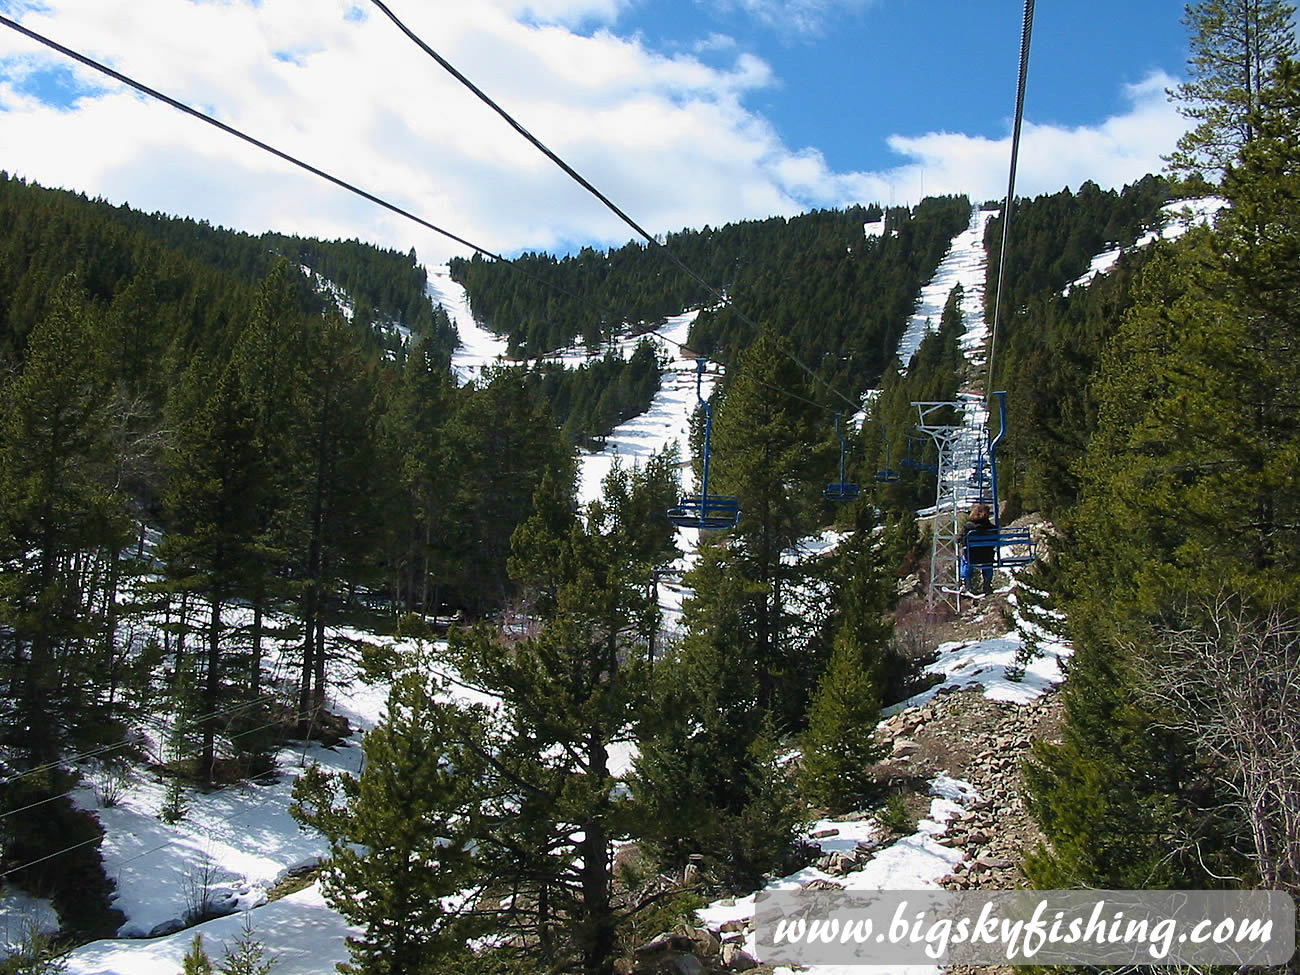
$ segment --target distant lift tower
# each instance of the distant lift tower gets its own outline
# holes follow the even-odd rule
[[[943,402],[912,402],[919,412],[918,431],[932,437],[937,451],[936,501],[933,520],[929,586],[927,592],[927,613],[933,614],[941,602],[960,613],[962,587],[959,553],[959,515],[970,493],[969,474],[972,457],[977,451],[983,429],[960,423],[972,403],[961,401]],[[952,425],[939,422],[950,419]]]

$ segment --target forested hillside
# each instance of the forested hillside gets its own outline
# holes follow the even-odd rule
[[[1229,204],[1214,225],[1158,247],[1126,287],[1132,303],[1098,359],[1089,384],[1097,425],[1072,473],[1080,480],[1080,501],[1060,520],[1065,533],[1053,585],[1076,642],[1076,661],[1066,693],[1067,722],[1062,745],[1037,749],[1032,806],[1051,842],[1029,862],[1032,879],[1045,886],[1067,883],[1117,887],[1257,886],[1295,891],[1300,880],[1299,835],[1293,799],[1300,766],[1290,697],[1297,675],[1298,545],[1294,476],[1300,440],[1295,407],[1300,390],[1295,356],[1300,184],[1300,68],[1282,55],[1250,109],[1251,126],[1235,130],[1236,154],[1220,189]],[[1294,36],[1271,34],[1293,55]]]
[[[508,368],[477,384],[457,388],[449,371],[452,331],[423,298],[423,272],[403,256],[374,252],[352,272],[374,289],[376,319],[347,318],[264,240],[185,221],[154,217],[8,178],[0,182],[0,639],[0,759],[7,773],[51,766],[3,785],[6,826],[3,864],[27,888],[52,893],[70,933],[112,933],[108,894],[92,845],[97,827],[64,797],[76,774],[58,769],[58,757],[116,742],[115,762],[127,729],[161,711],[175,715],[172,773],[208,782],[265,768],[267,751],[282,734],[319,734],[331,659],[349,652],[333,627],[367,605],[477,614],[497,609],[514,592],[505,572],[511,533],[530,513],[535,489],[548,476],[570,484],[573,458],[537,379]],[[261,660],[270,640],[294,645],[293,679],[270,685]],[[415,327],[410,344],[370,327],[379,316]],[[352,253],[357,245],[299,244],[294,256]],[[632,368],[642,391],[658,365],[641,355]],[[622,362],[606,366],[596,392],[618,386]],[[405,265],[403,284],[383,296],[384,274]],[[598,435],[581,401],[570,407],[588,435]],[[397,302],[418,293],[426,311],[411,316]],[[614,418],[631,407],[627,394],[610,394]],[[45,863],[73,837],[88,841]]]
[[[109,300],[129,286],[154,291],[162,320],[151,340],[158,348],[181,356],[197,348],[214,355],[234,341],[234,308],[248,301],[247,292],[269,273],[277,256],[284,256],[343,288],[354,306],[348,312],[370,346],[395,352],[400,345],[387,326],[400,325],[424,338],[443,357],[449,357],[457,339],[446,314],[426,301],[426,272],[408,256],[352,241],[311,241],[269,233],[257,236],[212,227],[204,222],[143,212],[43,187],[0,173],[0,203],[5,219],[0,236],[5,255],[0,305],[8,308],[5,353],[15,354],[52,293],[52,278],[75,270],[92,300]],[[314,315],[335,302],[331,294],[314,294],[309,281],[303,280],[299,302],[301,312]]]
[[[965,198],[929,198],[915,208],[853,207],[667,234],[663,247],[728,297],[743,316],[784,336],[792,352],[831,383],[857,390],[873,384],[891,359],[917,294],[937,266],[954,234],[966,225],[971,206]],[[476,314],[487,325],[508,335],[513,350],[533,357],[580,340],[595,349],[613,333],[692,308],[703,308],[689,342],[693,349],[729,361],[755,339],[754,329],[732,310],[713,308],[718,302],[657,247],[634,243],[601,254],[588,248],[567,259],[529,253],[505,266],[477,258],[452,262],[453,273],[470,294]],[[867,238],[863,223],[884,218],[888,234]]]
[[[1090,386],[1104,350],[1132,301],[1129,291],[1136,271],[1151,257],[1151,247],[1130,247],[1141,235],[1163,225],[1168,217],[1162,210],[1176,191],[1167,179],[1151,176],[1119,191],[1103,191],[1086,182],[1079,190],[1017,200],[1013,210],[1002,314],[996,350],[994,388],[1009,391],[1009,434],[1001,449],[1000,488],[1012,516],[1024,510],[1056,515],[1079,501],[1080,486],[1076,467],[1097,424],[1096,405]],[[933,462],[933,447],[927,438],[907,438],[916,418],[912,401],[952,401],[960,388],[984,390],[989,379],[986,368],[966,362],[959,341],[966,328],[960,310],[961,294],[953,293],[933,331],[924,338],[911,362],[886,372],[861,434],[860,454],[852,469],[859,479],[870,481],[875,472],[904,460]],[[934,498],[933,480],[915,474],[880,488],[890,506],[921,507]],[[992,320],[1003,225],[1000,214],[990,218],[985,233],[987,263],[985,319]],[[1085,286],[1069,287],[1087,271],[1093,256],[1124,246],[1117,265]]]

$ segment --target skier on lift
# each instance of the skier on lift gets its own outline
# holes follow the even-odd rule
[[[970,515],[962,534],[962,545],[965,553],[963,577],[967,590],[973,594],[988,594],[992,592],[992,583],[996,553],[995,541],[997,529],[990,519],[990,509],[987,504],[977,503],[972,506]],[[974,575],[976,567],[982,572],[981,589],[974,586]]]

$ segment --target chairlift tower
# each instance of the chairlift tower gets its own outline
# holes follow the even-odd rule
[[[960,510],[969,496],[968,474],[977,452],[981,428],[963,424],[952,425],[937,423],[946,409],[963,417],[972,404],[967,401],[925,401],[911,403],[919,412],[918,431],[929,436],[935,444],[937,453],[936,495],[932,533],[932,546],[926,608],[931,616],[941,602],[957,612],[961,611],[961,589],[959,529]]]

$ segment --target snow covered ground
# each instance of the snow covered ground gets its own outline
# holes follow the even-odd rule
[[[130,938],[146,936],[157,926],[181,917],[189,906],[191,882],[205,874],[214,903],[242,911],[266,903],[266,890],[291,870],[316,863],[327,851],[320,836],[301,830],[288,812],[293,784],[301,770],[316,762],[326,770],[357,774],[361,766],[360,734],[376,725],[387,696],[387,687],[363,684],[341,667],[338,674],[349,678],[335,693],[329,709],[347,718],[358,733],[350,743],[332,749],[315,743],[279,751],[276,762],[282,773],[273,784],[240,783],[207,793],[189,792],[185,817],[173,825],[159,819],[167,787],[161,778],[135,769],[116,806],[100,808],[94,790],[87,784],[72,796],[78,806],[95,811],[106,832],[101,848],[106,874],[118,885],[115,906],[127,916],[118,934]]]
[[[255,937],[267,947],[267,957],[275,959],[274,975],[331,975],[337,963],[348,959],[344,938],[358,932],[327,904],[317,884],[257,909],[250,915]],[[226,945],[232,949],[242,930],[243,915],[231,915],[160,938],[145,940],[103,940],[80,947],[69,957],[68,975],[177,975],[181,970],[183,957],[197,933],[202,935],[205,949],[216,964],[221,961]]]
[[[961,345],[968,359],[977,365],[982,364],[987,334],[983,311],[986,257],[983,241],[986,225],[999,211],[985,211],[977,208],[972,210],[969,227],[955,237],[930,282],[922,289],[917,306],[902,336],[896,353],[904,371],[927,332],[938,329],[944,308],[954,287],[959,284],[964,288],[961,309],[966,330]]]
[[[504,362],[507,344],[505,339],[479,326],[472,315],[467,294],[463,288],[452,279],[447,264],[428,270],[427,293],[431,301],[442,306],[456,326],[461,345],[452,358],[452,366],[459,382],[466,383],[478,378],[488,366]]]
[[[599,497],[603,479],[617,461],[628,467],[643,463],[654,453],[661,453],[671,445],[677,445],[683,469],[690,470],[690,420],[697,405],[695,360],[682,357],[681,348],[698,313],[696,309],[671,318],[651,337],[670,360],[662,376],[660,388],[646,412],[619,425],[607,438],[602,451],[582,453],[579,474],[579,502],[586,503]],[[718,378],[717,373],[711,370],[704,375],[701,385],[703,398],[708,399]],[[639,338],[623,344],[633,349]]]

